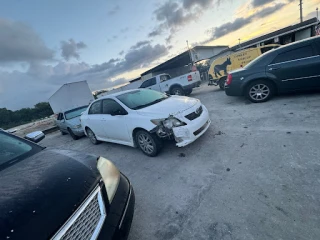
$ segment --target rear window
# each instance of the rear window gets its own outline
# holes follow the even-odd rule
[[[281,53],[275,57],[275,58],[272,63],[274,63],[272,64],[278,63],[295,60],[313,56],[313,50],[311,46],[312,45],[306,45],[308,46],[301,47],[285,52]]]

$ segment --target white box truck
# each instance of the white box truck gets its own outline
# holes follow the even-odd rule
[[[85,111],[88,106],[94,99],[91,91],[86,81],[82,81],[78,82],[69,83],[65,84],[56,91],[49,99],[49,103],[53,111],[57,116],[56,123],[60,130],[63,135],[68,133],[75,140],[84,135],[81,125],[80,118],[82,112]]]

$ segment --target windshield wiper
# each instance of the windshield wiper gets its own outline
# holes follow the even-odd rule
[[[158,99],[147,104],[141,105],[134,108],[132,109],[136,110],[150,106],[154,104],[162,101],[168,98],[161,98],[159,99]]]

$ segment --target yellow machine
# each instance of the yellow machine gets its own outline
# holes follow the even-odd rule
[[[209,85],[213,85],[217,86],[218,84],[221,89],[224,89],[224,85],[227,77],[228,72],[241,68],[245,66],[250,62],[259,56],[268,51],[277,48],[281,45],[277,44],[270,44],[268,45],[262,46],[254,48],[245,49],[237,52],[235,52],[229,55],[218,58],[212,62],[209,71]]]

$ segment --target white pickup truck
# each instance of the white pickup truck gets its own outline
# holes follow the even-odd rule
[[[156,91],[168,93],[172,95],[190,95],[194,87],[199,87],[201,83],[201,80],[199,71],[194,71],[196,72],[191,72],[187,74],[172,78],[167,74],[161,74],[144,81],[140,87],[141,88],[146,88],[151,89]]]

